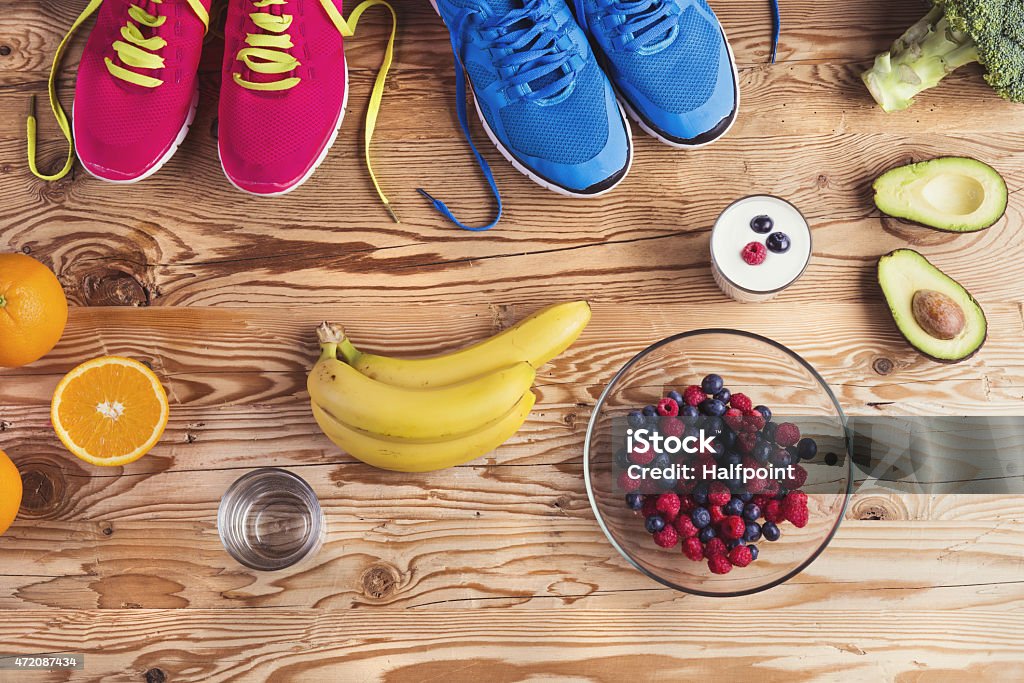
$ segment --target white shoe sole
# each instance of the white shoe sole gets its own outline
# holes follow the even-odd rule
[[[344,59],[345,83],[342,106],[332,135],[317,159],[308,171],[293,185],[283,190],[271,193],[260,193],[247,190],[236,184],[224,167],[223,158],[221,154],[220,143],[218,138],[218,159],[226,177],[231,185],[240,191],[253,196],[262,197],[277,197],[285,195],[297,189],[310,179],[329,154],[338,136],[346,114],[350,87],[347,59]]]
[[[627,161],[622,174],[614,184],[598,192],[592,193],[581,193],[572,191],[557,185],[533,172],[524,165],[500,142],[491,129],[482,113],[477,99],[470,83],[470,89],[477,114],[489,139],[507,161],[518,171],[542,187],[564,196],[576,198],[589,198],[602,196],[613,190],[627,177],[633,163],[634,149],[631,129],[621,102],[617,102],[621,119],[626,133],[629,153]],[[458,55],[452,55],[456,62],[456,68],[463,68]],[[440,17],[436,0],[430,0],[431,4]],[[469,82],[467,73],[465,79]]]
[[[199,92],[197,87],[193,95],[189,113],[184,124],[177,135],[175,141],[158,161],[149,169],[141,175],[135,178],[124,180],[111,179],[95,174],[83,161],[82,166],[92,177],[114,184],[129,185],[147,179],[158,171],[172,158],[185,139],[195,118],[198,106]],[[76,140],[75,153],[81,162],[82,157],[77,147],[77,136],[74,136]],[[72,122],[74,119],[74,104],[72,110]]]

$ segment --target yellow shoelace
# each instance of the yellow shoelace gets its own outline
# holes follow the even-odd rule
[[[400,222],[378,181],[371,162],[371,143],[380,109],[387,76],[392,64],[397,30],[397,13],[386,0],[365,0],[353,9],[347,21],[343,18],[332,0],[320,0],[321,5],[341,35],[346,38],[354,36],[360,18],[365,11],[375,6],[384,6],[391,13],[392,25],[383,61],[372,91],[364,129],[364,153],[368,172],[375,189],[389,215],[396,223]],[[301,62],[287,51],[294,47],[288,32],[292,24],[292,15],[255,12],[248,16],[262,32],[246,34],[246,47],[241,49],[236,56],[252,72],[265,75],[289,74],[295,71]],[[240,87],[260,91],[281,91],[293,88],[302,81],[297,76],[259,81],[248,80],[235,71],[232,78]],[[253,6],[259,9],[287,5],[288,0],[253,0]]]
[[[64,167],[51,176],[39,172],[36,161],[36,141],[37,123],[35,113],[35,96],[31,100],[30,111],[27,118],[28,167],[36,177],[46,181],[56,181],[66,176],[74,164],[74,149],[70,123],[57,95],[56,83],[60,65],[69,42],[83,23],[92,16],[104,0],[91,0],[75,21],[57,48],[48,80],[48,91],[50,106],[59,128],[68,144],[68,153]],[[166,21],[166,17],[150,14],[137,5],[132,5],[129,9],[130,20],[121,30],[122,40],[115,41],[112,46],[123,63],[128,66],[153,70],[164,67],[164,59],[154,52],[166,47],[166,41],[158,36],[145,38],[140,27],[158,28]],[[162,84],[161,80],[132,71],[116,64],[109,57],[104,59],[108,70],[113,76],[142,87],[155,88]],[[209,25],[209,14],[199,0],[186,0],[207,29]],[[161,4],[163,0],[151,0],[156,4]]]

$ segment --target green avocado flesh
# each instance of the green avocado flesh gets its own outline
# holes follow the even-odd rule
[[[989,228],[1002,217],[1006,209],[1008,197],[1007,187],[1002,177],[992,167],[975,159],[959,157],[944,157],[892,169],[874,181],[875,203],[881,211],[891,216],[908,220],[940,230],[954,232],[973,232]]]
[[[878,280],[898,329],[910,344],[920,352],[936,360],[950,362],[964,360],[981,348],[987,338],[987,321],[983,310],[974,298],[957,282],[942,272],[915,250],[900,249],[883,256],[878,263]],[[941,314],[934,319],[922,314],[922,310]],[[937,331],[951,338],[944,339],[936,336]],[[915,306],[915,295],[919,299]]]

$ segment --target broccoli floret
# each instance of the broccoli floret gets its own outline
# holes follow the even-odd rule
[[[1002,97],[1015,102],[1024,102],[1024,0],[933,0],[934,6],[928,14],[897,39],[890,50],[876,57],[873,67],[861,75],[872,95],[886,112],[909,108],[917,94],[938,84],[945,76],[961,66],[978,61],[987,69],[986,80]]]

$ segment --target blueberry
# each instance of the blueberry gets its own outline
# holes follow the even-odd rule
[[[657,485],[661,490],[666,491],[671,491],[675,489],[678,483],[678,480],[672,477],[664,477],[657,481]]]
[[[625,450],[621,450],[615,453],[614,460],[616,465],[624,469],[629,467],[632,463],[628,460],[628,454]]]
[[[653,406],[649,405],[642,408],[642,415],[647,416],[657,416],[657,409]]]
[[[778,424],[774,422],[768,422],[762,432],[765,439],[770,442],[774,442]]]
[[[830,452],[825,456],[824,460],[826,465],[831,466],[835,466],[838,462],[838,456],[834,453]]]
[[[691,495],[696,503],[701,506],[705,505],[708,501],[707,492],[707,484],[702,482],[694,490]]]
[[[714,394],[713,398],[722,402],[728,404],[731,399],[731,393],[729,389],[724,388]]]
[[[646,427],[650,429],[656,430],[660,427],[661,421],[660,416],[654,415],[645,417],[646,423]]]
[[[749,491],[745,491],[739,494],[739,498],[745,503],[749,503],[753,498],[753,494]]]
[[[774,222],[772,218],[766,215],[759,215],[750,220],[750,226],[753,231],[759,234],[766,234],[771,232],[774,227]]]
[[[665,520],[659,515],[655,514],[647,517],[645,521],[645,528],[650,533],[655,533],[661,531],[665,526]]]
[[[773,542],[779,539],[781,535],[781,533],[778,527],[774,522],[766,521],[762,526],[762,533],[765,539]]]
[[[717,458],[722,457],[726,454],[727,450],[723,443],[721,443],[717,438],[712,441],[712,446],[711,455]]]
[[[626,506],[633,510],[639,510],[643,507],[644,498],[642,494],[634,493],[630,493],[625,496]]]
[[[762,536],[762,526],[756,522],[750,522],[746,524],[743,539],[748,542],[757,542]]]
[[[700,405],[700,409],[702,413],[708,416],[712,416],[719,417],[725,414],[726,410],[726,405],[722,401],[715,399],[705,399]]]
[[[750,544],[746,547],[751,551],[752,560],[756,560],[758,557],[758,546]]]
[[[628,425],[634,429],[638,429],[644,426],[645,422],[644,416],[640,410],[633,410],[628,414],[627,421]]]
[[[672,463],[670,457],[665,453],[659,453],[652,461],[650,467],[662,469],[663,468],[670,467]]]
[[[667,394],[667,398],[674,400],[679,406],[683,405],[683,399],[682,395],[678,392],[673,390]]]
[[[744,482],[740,479],[730,479],[728,480],[724,480],[723,482],[734,494],[740,491],[744,490],[745,486]]]
[[[717,437],[723,433],[725,429],[724,421],[719,416],[706,416],[699,426],[704,431],[706,435],[715,436]]]
[[[716,394],[723,389],[723,381],[722,377],[716,374],[709,374],[702,380],[701,387],[706,394]]]
[[[772,464],[782,467],[786,467],[792,464],[792,457],[788,450],[779,447],[773,454],[771,458]]]
[[[773,451],[772,445],[766,441],[758,441],[755,445],[751,453],[752,457],[759,463],[766,463],[771,455]]]
[[[731,550],[739,545],[739,540],[731,540],[726,544],[727,550]]]
[[[806,460],[813,459],[817,453],[817,443],[811,438],[803,438],[797,445],[797,453],[800,458]]]
[[[738,453],[734,452],[730,452],[722,458],[720,464],[727,466],[732,465],[737,465],[742,464],[742,456]]]
[[[764,418],[766,423],[771,421],[772,417],[772,411],[766,406],[762,405],[758,405],[753,409],[761,413]]]
[[[711,522],[710,512],[705,507],[696,507],[691,514],[691,520],[697,529],[702,529],[708,526]]]
[[[716,438],[716,442],[723,444],[726,450],[730,450],[734,448],[737,438],[736,433],[730,429],[726,429]]]
[[[705,543],[709,541],[716,536],[716,532],[714,530],[711,526],[707,526],[699,532],[698,537],[701,541],[701,542]]]
[[[723,507],[723,511],[728,515],[739,515],[743,513],[744,507],[743,502],[738,497],[734,497]]]
[[[685,405],[680,409],[680,415],[683,422],[688,425],[693,425],[699,416],[699,411],[695,406]]]
[[[769,235],[766,241],[766,245],[769,251],[780,254],[787,252],[791,246],[790,238],[784,233],[780,232],[774,232]]]
[[[762,512],[759,506],[754,503],[749,503],[745,505],[742,514],[745,519],[750,522],[756,522],[761,516]]]

